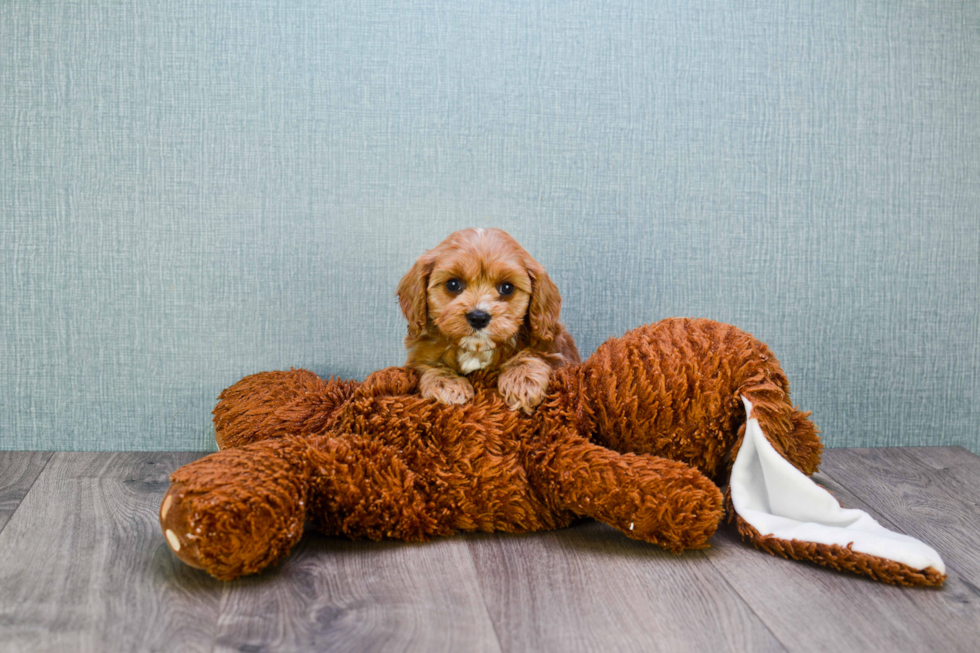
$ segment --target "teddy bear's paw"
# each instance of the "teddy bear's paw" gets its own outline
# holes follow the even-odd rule
[[[686,487],[672,487],[665,494],[662,487],[658,497],[648,496],[628,524],[620,525],[621,530],[630,537],[651,542],[673,551],[705,547],[721,521],[722,513],[722,495],[716,486],[707,481],[701,488],[696,483]]]
[[[677,552],[688,549],[705,547],[717,528],[723,515],[723,495],[717,486],[697,470],[680,462],[642,455],[626,454],[619,461],[630,473],[617,491],[601,493],[607,500],[602,504],[604,521],[617,528],[629,537],[656,544],[668,550]]]
[[[498,390],[511,410],[519,410],[529,415],[543,401],[548,385],[550,368],[542,360],[540,365],[530,364],[523,364],[510,368],[501,374],[498,381]]]
[[[474,389],[468,380],[453,373],[447,374],[433,374],[427,373],[423,376],[420,386],[421,395],[425,398],[435,400],[446,405],[455,405],[467,403],[474,395]]]
[[[167,543],[172,550],[182,561],[191,566],[200,569],[204,569],[205,565],[200,547],[193,535],[188,511],[183,509],[182,500],[185,493],[182,484],[173,484],[162,501],[159,515],[161,524]]]

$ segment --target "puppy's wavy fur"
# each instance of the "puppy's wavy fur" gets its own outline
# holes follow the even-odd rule
[[[408,353],[406,365],[421,372],[420,389],[422,396],[447,404],[462,404],[473,397],[474,390],[465,375],[479,369],[500,370],[498,389],[510,408],[529,413],[542,401],[552,369],[581,361],[575,343],[559,320],[561,301],[559,290],[544,270],[510,235],[500,229],[472,229],[457,231],[420,257],[404,276],[397,289],[400,307],[409,324],[405,342]],[[475,312],[489,314],[489,323],[477,329],[470,323]]]

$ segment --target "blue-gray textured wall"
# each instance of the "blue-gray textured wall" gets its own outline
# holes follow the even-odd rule
[[[212,449],[210,410],[219,391],[247,373],[298,366],[360,379],[375,368],[403,362],[403,325],[392,292],[414,258],[459,226],[499,226],[511,232],[551,271],[564,293],[564,319],[587,354],[608,337],[665,316],[698,315],[738,324],[772,346],[793,383],[795,400],[812,411],[829,446],[960,444],[978,451],[980,332],[980,10],[976,1],[773,0],[592,2],[411,0],[406,2],[210,1],[48,2],[22,0],[0,3],[0,447],[10,449]]]

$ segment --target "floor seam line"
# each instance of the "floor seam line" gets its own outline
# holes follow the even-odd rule
[[[49,457],[45,460],[38,473],[31,483],[30,486],[21,498],[16,507],[10,515],[10,516],[4,524],[0,526],[0,535],[4,531],[7,526],[12,522],[17,513],[21,508],[29,495],[34,488],[38,480],[43,474],[50,462],[58,452],[52,450]]]
[[[713,568],[721,578],[727,587],[729,587],[748,609],[756,616],[760,623],[773,638],[783,649],[786,653],[790,653],[791,649],[776,634],[768,625],[762,615],[758,613],[746,599],[730,581],[725,575],[724,570],[713,562],[708,555],[702,551],[697,551],[709,564]],[[722,519],[727,521],[727,516],[723,516]],[[725,523],[721,525],[725,528]],[[744,542],[739,543],[744,546]]]
[[[463,536],[466,540],[466,550],[472,566],[480,597],[485,613],[493,631],[497,644],[497,648],[501,653],[505,652],[496,623],[490,613],[486,598],[484,585],[482,582],[479,571],[476,566],[476,562],[472,553],[470,538],[464,534]]]

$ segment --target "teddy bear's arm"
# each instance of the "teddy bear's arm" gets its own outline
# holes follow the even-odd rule
[[[339,407],[348,399],[361,384],[333,378],[326,380],[307,370],[293,369],[289,371],[264,372],[247,376],[223,391],[213,412],[216,440],[220,449],[242,446],[274,437],[308,435],[321,432]]]
[[[595,444],[569,429],[532,453],[527,462],[531,482],[555,510],[568,510],[581,516],[593,518],[615,527],[631,538],[652,542],[674,551],[704,546],[719,524],[723,511],[722,493],[710,480],[695,469],[683,463],[650,455],[620,454]]]

